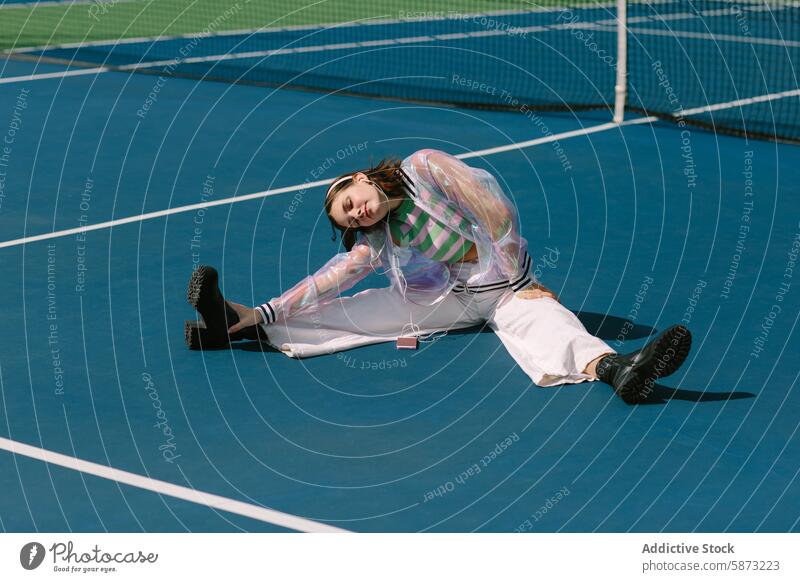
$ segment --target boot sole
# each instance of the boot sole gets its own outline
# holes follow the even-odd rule
[[[198,310],[203,288],[206,283],[215,284],[217,278],[215,272],[210,270],[203,266],[194,270],[190,278],[187,291],[187,302],[196,310]],[[214,278],[214,281],[208,281],[208,279]]]
[[[667,329],[656,339],[651,354],[634,365],[627,379],[617,391],[624,401],[630,403],[638,403],[644,401],[652,393],[654,385],[660,378],[668,376],[678,370],[685,360],[691,350],[691,334],[687,327],[680,325],[674,325]]]
[[[218,284],[218,273],[213,267],[201,266],[193,270],[187,289],[187,303],[200,314],[202,322],[209,324],[209,318],[204,314],[210,307],[208,302],[213,302],[215,298],[209,298],[209,294],[216,296],[221,295]],[[219,323],[221,333],[222,326],[226,330],[239,321],[238,315],[233,307],[222,297],[225,308],[225,320],[221,322],[212,322],[212,328]]]
[[[658,340],[656,348],[656,363],[654,371],[654,381],[659,378],[669,376],[678,370],[690,353],[692,341],[692,337],[690,331],[685,327],[681,325],[674,325],[667,329]]]

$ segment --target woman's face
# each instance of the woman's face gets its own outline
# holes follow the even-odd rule
[[[372,226],[384,218],[389,210],[389,200],[383,192],[369,181],[366,175],[358,172],[354,177],[354,182],[337,192],[331,208],[331,216],[338,225],[344,228],[355,228]]]

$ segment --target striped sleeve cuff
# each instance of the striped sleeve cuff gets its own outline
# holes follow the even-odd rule
[[[273,324],[276,320],[276,315],[274,309],[269,302],[263,304],[256,307],[262,317],[263,323],[268,324]]]

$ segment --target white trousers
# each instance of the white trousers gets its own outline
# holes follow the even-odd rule
[[[601,355],[616,352],[603,341],[589,333],[574,314],[554,299],[549,298],[527,299],[519,297],[510,289],[482,293],[452,292],[436,305],[427,308],[405,300],[399,292],[387,287],[369,289],[351,296],[340,297],[310,313],[280,321],[265,327],[271,345],[290,357],[300,358],[328,354],[366,345],[396,340],[410,321],[418,327],[417,335],[468,327],[485,323],[494,331],[523,371],[540,387],[593,380],[584,371],[588,363]]]

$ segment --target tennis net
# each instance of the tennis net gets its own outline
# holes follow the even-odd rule
[[[326,0],[285,0],[279,4],[268,0],[96,0],[4,3],[0,9],[0,49],[15,58],[125,71],[408,100],[420,102],[518,111],[595,109],[613,114],[616,101],[625,106],[626,115],[643,114],[750,136],[800,142],[800,101],[795,63],[800,59],[800,4],[787,0],[691,0],[613,2],[570,0],[527,2],[516,0]],[[614,91],[620,67],[625,71],[623,91]],[[620,33],[628,46],[620,49]]]

